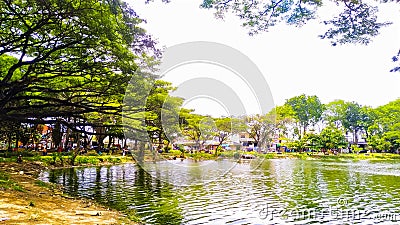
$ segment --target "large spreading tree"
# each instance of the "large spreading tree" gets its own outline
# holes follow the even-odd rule
[[[309,126],[314,126],[322,119],[322,115],[324,111],[324,105],[322,104],[317,96],[307,96],[303,93],[302,95],[293,97],[287,100],[285,104],[289,106],[293,109],[295,117],[298,123],[299,127],[299,136],[302,137],[306,132]]]
[[[139,26],[142,21],[127,4],[118,0],[110,0],[106,1],[90,0],[83,1],[75,0],[23,0],[0,0],[0,62],[1,66],[0,75],[0,120],[33,123],[45,123],[58,122],[72,129],[86,125],[99,126],[94,122],[90,122],[93,112],[108,116],[104,120],[114,118],[120,114],[126,86],[132,78],[140,79],[144,76],[132,76],[138,73],[138,63],[146,60],[159,53],[154,47],[154,43],[146,32]]]

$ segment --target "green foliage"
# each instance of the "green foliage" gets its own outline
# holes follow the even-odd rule
[[[127,216],[127,217],[130,221],[135,222],[139,224],[142,224],[143,222],[136,214],[136,210],[132,209],[127,209],[123,211]]]
[[[146,83],[154,77],[145,73],[139,73],[138,64],[140,63],[142,71],[150,68],[160,53],[154,46],[154,42],[139,25],[143,22],[128,4],[119,0],[103,1],[91,0],[81,1],[77,0],[65,1],[52,0],[44,1],[0,1],[0,22],[2,31],[0,35],[0,102],[0,127],[4,127],[3,123],[31,124],[45,123],[53,125],[53,140],[57,146],[60,142],[62,128],[83,132],[89,132],[81,128],[87,125],[95,125],[96,133],[101,126],[107,126],[109,131],[115,136],[122,133],[109,127],[121,126],[121,122],[104,124],[109,120],[117,122],[120,118],[125,90],[129,82]],[[30,137],[21,133],[13,134],[12,140],[26,142]],[[103,120],[98,118],[108,118]]]
[[[222,148],[221,146],[223,142],[227,140],[229,136],[233,134],[235,132],[234,129],[235,129],[233,125],[232,124],[232,119],[228,117],[223,117],[225,118],[218,118],[214,119],[215,126],[213,128],[213,136],[215,136],[218,140],[219,144],[216,150],[215,151],[215,155],[218,155],[218,152],[220,152]]]
[[[347,142],[344,135],[343,136],[343,131],[334,126],[331,125],[324,128],[320,134],[319,137],[320,144],[322,148],[327,149],[336,149],[343,148],[347,146]]]
[[[346,102],[343,100],[336,100],[329,103],[325,106],[327,108],[326,109],[323,116],[325,121],[326,121],[330,124],[334,124],[335,126],[339,128],[340,127],[343,125],[345,119],[345,115],[347,108]]]
[[[9,174],[8,174],[4,172],[0,171],[0,179],[2,182],[9,181],[10,177]]]
[[[375,36],[377,36],[382,28],[393,23],[389,21],[379,21],[378,16],[386,13],[379,13],[379,9],[386,8],[381,4],[391,4],[392,7],[398,7],[395,1],[391,0],[365,2],[356,0],[352,1],[333,1],[333,2],[318,0],[294,1],[287,0],[273,1],[222,0],[203,0],[200,6],[206,9],[214,9],[216,18],[224,18],[226,13],[232,13],[242,20],[241,25],[249,30],[249,35],[253,35],[261,32],[269,31],[271,27],[281,23],[285,23],[289,25],[301,26],[312,20],[319,19],[322,17],[316,16],[321,6],[325,6],[332,7],[339,10],[337,14],[323,21],[318,21],[326,27],[324,32],[318,36],[322,39],[327,39],[331,41],[332,45],[352,43],[353,44],[369,44]],[[398,52],[391,60],[398,64],[389,72],[400,72],[399,59],[400,51],[396,50],[393,52]]]
[[[298,121],[303,135],[305,134],[307,129],[309,125],[314,125],[322,119],[322,114],[324,111],[324,105],[322,104],[317,96],[306,96],[305,94],[297,96],[287,100],[285,104],[291,106],[294,112],[296,120]],[[302,136],[301,134],[300,132],[300,136]]]
[[[54,165],[59,162],[63,167],[64,163],[64,155],[62,153],[54,152],[51,155],[53,160],[52,163]]]
[[[96,152],[94,151],[90,151],[85,155],[90,156],[98,156],[100,155]]]
[[[301,140],[298,147],[306,147],[313,150],[318,150],[322,147],[321,143],[323,139],[322,134],[321,132],[321,135],[319,135],[312,133],[306,133]]]
[[[172,148],[169,146],[165,146],[164,148],[164,152],[167,153],[169,153]]]
[[[241,156],[242,155],[238,152],[235,152],[233,155],[234,159],[239,159]]]
[[[368,4],[355,1],[343,1],[345,7],[344,11],[330,21],[325,21],[325,25],[330,25],[330,27],[326,33],[320,36],[322,39],[326,38],[334,40],[333,44],[340,43],[338,44],[353,43],[368,44],[371,40],[371,38],[379,34],[379,29],[392,23],[388,22],[378,22],[376,14],[378,11],[378,7],[374,7]]]
[[[218,155],[222,150],[222,145],[221,147],[220,145],[216,147],[215,151],[215,155]]]
[[[214,122],[211,117],[191,113],[193,110],[182,109],[180,113],[180,125],[182,132],[182,134],[190,140],[192,140],[196,143],[196,147],[203,150],[205,142],[213,137]]]
[[[184,154],[185,150],[184,145],[180,144],[179,146],[178,144],[178,148],[181,154]]]
[[[23,192],[25,192],[25,189],[19,185],[15,183],[12,185],[12,189],[16,191]]]
[[[356,145],[351,145],[351,149],[355,152],[357,153],[363,149],[361,148]]]
[[[95,165],[99,163],[99,159],[97,157],[87,156],[77,156],[75,162],[78,164],[90,164]]]
[[[357,103],[353,102],[348,102],[350,103],[346,103],[346,110],[344,115],[343,126],[346,129],[355,132],[359,130],[360,128],[359,121],[361,120],[361,116],[360,114],[361,110],[361,106]]]
[[[177,156],[177,157],[181,155],[182,152],[179,150],[170,150],[168,154],[166,155],[176,156]]]
[[[25,150],[21,150],[23,151],[13,151],[11,152],[7,151],[0,153],[0,157],[18,157],[20,155],[23,157],[33,157],[39,155],[37,152]]]
[[[325,5],[321,0],[295,1],[249,1],[241,0],[237,1],[229,0],[202,0],[201,7],[207,9],[214,9],[217,18],[223,18],[226,13],[233,13],[243,21],[242,26],[249,29],[249,34],[253,35],[258,33],[267,31],[273,26],[280,23],[285,23],[290,25],[301,26],[312,20],[319,18],[316,14],[321,6]],[[379,34],[380,29],[392,23],[389,22],[379,22],[377,18],[378,8],[379,4],[370,2],[368,4],[361,1],[336,1],[333,3],[325,3],[340,10],[339,14],[322,22],[327,27],[327,31],[318,36],[323,39],[327,39],[331,40],[333,45],[339,44],[352,43],[368,44],[372,38]],[[391,1],[383,1],[382,3]]]
[[[55,184],[51,183],[44,182],[40,180],[35,180],[35,184],[40,187],[53,188],[55,187]]]
[[[276,119],[276,115],[273,113],[276,111],[271,111],[271,112],[265,115],[259,115],[249,116],[246,118],[247,124],[247,132],[251,138],[253,138],[258,147],[262,147],[264,148],[269,145],[272,140],[273,135],[277,129]]]
[[[164,139],[165,140],[171,141],[170,138],[179,132],[179,107],[183,104],[183,99],[177,97],[173,97],[169,96],[170,91],[176,90],[172,86],[170,82],[160,80],[156,80],[148,96],[147,95],[146,105],[145,124],[146,122],[147,131],[152,141],[161,144],[162,144]]]
[[[202,152],[195,152],[197,153],[188,154],[186,155],[190,158],[197,160],[209,160],[216,159],[216,156],[213,154],[206,153]],[[222,152],[221,155],[222,157]]]
[[[369,135],[367,139],[372,147],[377,150],[384,151],[395,151],[400,148],[398,138],[400,137],[399,133],[400,129],[400,99],[390,102],[373,110],[373,120],[367,129]]]

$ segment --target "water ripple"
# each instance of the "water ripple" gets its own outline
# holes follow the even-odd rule
[[[169,163],[160,163],[142,170],[133,164],[103,167],[79,168],[49,171],[41,174],[40,179],[64,185],[65,191],[70,194],[94,199],[119,210],[134,209],[139,217],[148,224],[344,224],[398,224],[400,217],[400,201],[398,191],[400,187],[400,164],[391,162],[331,162],[302,160],[280,159],[278,160],[267,160],[254,170],[250,164],[239,164],[232,167],[232,162],[226,161],[192,163],[188,161]]]

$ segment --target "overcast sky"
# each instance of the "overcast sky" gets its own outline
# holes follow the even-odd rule
[[[185,0],[173,0],[168,4],[164,4],[159,1],[147,5],[141,0],[130,0],[131,5],[141,17],[148,21],[143,27],[157,39],[161,47],[168,47],[186,42],[199,41],[210,41],[227,45],[240,51],[251,59],[259,68],[270,86],[274,101],[276,105],[282,105],[286,99],[304,93],[308,95],[317,95],[324,104],[336,99],[341,99],[375,107],[392,101],[400,97],[400,73],[390,73],[389,71],[394,65],[391,61],[391,57],[396,54],[400,46],[400,15],[399,8],[393,5],[385,5],[385,10],[381,11],[381,21],[390,20],[395,23],[382,29],[380,34],[369,46],[357,45],[331,46],[330,41],[318,39],[318,35],[324,32],[324,26],[314,21],[300,28],[285,25],[274,27],[270,32],[259,34],[255,36],[248,36],[246,29],[240,26],[240,21],[232,16],[227,16],[224,21],[215,19],[213,11],[198,8],[201,1]],[[209,65],[190,65],[183,68],[179,68],[164,77],[178,87],[181,77],[195,77],[200,74],[209,74],[213,76],[217,73],[225,73],[219,68],[213,68]],[[196,108],[197,113],[218,114],[225,114],[220,112],[216,113],[218,107],[222,109],[215,100],[212,104],[208,99],[198,99],[191,102],[186,102],[186,107]],[[329,17],[335,12],[327,6],[322,12],[322,16]],[[203,105],[212,105],[213,112]],[[249,113],[256,113],[255,109]]]

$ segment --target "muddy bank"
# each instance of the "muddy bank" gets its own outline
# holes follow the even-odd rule
[[[66,196],[62,193],[61,187],[41,182],[36,179],[37,175],[46,168],[40,164],[32,162],[24,162],[20,164],[16,163],[0,163],[0,171],[3,175],[3,185],[0,186],[0,224],[138,224],[129,220],[121,213],[117,211],[109,209],[86,199],[77,199]],[[10,182],[4,182],[4,176],[9,177]],[[12,184],[7,186],[6,183]]]

